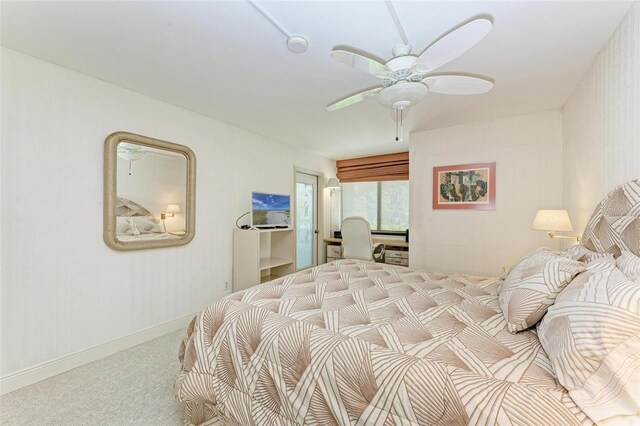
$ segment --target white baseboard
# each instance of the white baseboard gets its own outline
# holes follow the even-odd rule
[[[137,332],[110,342],[36,364],[10,373],[0,378],[0,395],[6,394],[64,372],[70,370],[148,341],[169,333],[186,327],[197,313],[193,313]]]

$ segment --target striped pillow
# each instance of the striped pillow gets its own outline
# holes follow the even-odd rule
[[[116,225],[118,226],[116,231],[117,235],[139,235],[139,233],[133,224],[130,217],[117,217]]]
[[[156,220],[151,214],[146,216],[138,216],[132,217],[133,225],[139,234],[163,233],[163,229],[159,225]]]
[[[535,325],[546,313],[549,306],[553,304],[557,295],[584,267],[582,263],[564,256],[562,252],[545,248],[535,250],[525,257],[510,271],[500,289],[499,298],[499,303],[507,322],[508,330],[514,334]]]
[[[629,279],[617,266],[612,256],[590,262],[586,271],[574,279],[557,298],[555,303],[538,326],[538,336],[551,361],[553,369],[560,383],[567,388],[572,399],[591,419],[599,424],[605,421],[612,424],[640,424],[640,282]]]
[[[640,258],[631,252],[624,251],[621,256],[617,259],[616,263],[618,268],[628,277],[633,280],[640,280]]]
[[[564,253],[565,257],[580,261],[586,262],[590,262],[596,259],[606,257],[611,254],[605,253],[601,253],[590,250],[580,244],[569,247]]]

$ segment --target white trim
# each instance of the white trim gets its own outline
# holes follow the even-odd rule
[[[186,327],[197,313],[193,313],[134,333],[118,339],[73,353],[39,363],[10,373],[0,377],[0,396],[35,383],[113,354]]]

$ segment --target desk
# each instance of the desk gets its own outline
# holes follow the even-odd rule
[[[409,243],[401,239],[381,238],[371,236],[374,243],[380,243],[384,244],[386,249],[385,254],[385,263],[403,266],[408,266],[408,257]],[[324,241],[327,245],[326,249],[327,263],[341,258],[341,251],[340,246],[343,240],[339,238],[324,238]]]
[[[373,243],[382,243],[386,246],[391,247],[405,248],[409,249],[409,243],[403,240],[398,239],[380,238],[376,237],[372,237]],[[324,242],[330,244],[341,244],[343,239],[339,238],[324,238]]]

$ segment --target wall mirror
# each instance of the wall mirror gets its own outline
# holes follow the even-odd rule
[[[188,244],[195,236],[195,154],[188,147],[135,134],[117,131],[106,138],[104,150],[104,224],[103,233],[105,244],[116,250],[132,250],[156,248]]]

